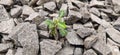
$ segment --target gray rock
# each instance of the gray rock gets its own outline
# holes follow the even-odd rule
[[[107,21],[108,22],[110,22],[110,19],[106,13],[102,12],[101,13],[101,18]]]
[[[30,0],[29,5],[30,6],[35,5],[38,0]]]
[[[23,55],[23,48],[17,48],[15,55]]]
[[[94,50],[90,49],[86,51],[85,51],[83,55],[97,55]]]
[[[73,29],[76,29],[83,28],[83,25],[81,24],[73,24]]]
[[[39,29],[47,31],[48,30],[47,25],[44,20],[38,27]]]
[[[0,0],[0,4],[4,5],[8,5],[9,6],[13,4],[14,3],[13,0]]]
[[[50,11],[54,11],[56,7],[56,6],[55,2],[48,2],[44,4],[44,8],[48,9]]]
[[[8,20],[9,18],[9,16],[6,10],[3,5],[0,5],[0,21]]]
[[[120,13],[120,5],[115,5],[114,8],[115,13]]]
[[[74,55],[82,55],[83,53],[83,49],[81,48],[75,48],[74,53]]]
[[[5,33],[10,34],[8,33],[12,32],[12,30],[15,25],[14,21],[12,20],[14,19],[8,19],[10,20],[2,21],[0,24],[0,28],[1,26],[0,31],[1,33]]]
[[[84,38],[93,34],[96,32],[94,29],[90,28],[80,28],[75,32],[82,38]]]
[[[28,15],[27,16],[35,12],[32,8],[32,7],[27,6],[29,5],[24,5],[23,8],[22,15],[26,15],[24,16]]]
[[[60,9],[60,10],[64,10],[65,11],[65,15],[67,15],[68,7],[68,5],[66,4],[62,4],[61,8]]]
[[[97,40],[97,37],[95,35],[91,35],[91,36],[86,38],[84,41],[84,47],[87,49],[92,47]]]
[[[110,50],[106,43],[106,38],[105,40],[106,36],[104,30],[101,31],[97,33],[99,34],[96,35],[98,38],[97,42],[92,46],[94,50],[95,49],[97,51],[99,51],[97,52],[103,55],[107,55],[110,54],[111,51]]]
[[[119,39],[120,33],[118,30],[117,30],[113,28],[110,28],[106,29],[107,34],[111,37],[109,38],[113,38],[111,39],[118,43],[120,43],[120,39],[119,41],[120,37]]]
[[[51,1],[49,0],[38,0],[36,4],[39,5],[41,5],[45,3]]]
[[[68,24],[72,24],[76,22],[82,18],[82,17],[81,13],[73,10],[69,10],[68,17],[67,19],[66,17],[66,23]]]
[[[5,52],[9,49],[13,47],[13,44],[11,43],[1,43],[0,46],[0,52]]]
[[[10,12],[10,15],[13,17],[17,18],[22,12],[22,7],[15,7],[17,8],[12,8]]]
[[[59,51],[56,55],[73,55],[74,53],[74,47],[70,46],[67,46],[65,47]]]
[[[93,28],[93,26],[92,22],[88,22],[84,24],[84,27],[89,28]]]
[[[90,14],[88,10],[87,5],[86,5],[80,9],[80,12],[82,16],[82,18],[81,22],[85,23],[89,20],[90,16]]]
[[[40,42],[40,44],[41,50],[40,48],[41,52],[41,55],[55,55],[62,47],[62,45],[61,47],[62,43],[58,41],[46,39]]]
[[[94,7],[92,6],[104,7],[106,6],[104,5],[105,1],[102,1],[92,0],[89,5],[89,6]]]
[[[113,4],[120,5],[120,0],[112,0]]]
[[[113,23],[113,27],[118,30],[120,31],[120,17]]]
[[[29,21],[34,24],[37,24],[38,25],[44,21],[44,17],[43,19],[39,14],[40,13],[35,12],[31,14],[30,14],[28,18],[25,19],[25,21]]]
[[[22,46],[23,48],[23,55],[37,55],[39,50],[39,45],[38,36],[36,28],[36,25],[34,24],[25,23],[21,23],[17,25],[13,30],[9,36],[9,38],[10,38],[15,42],[13,43],[17,46]],[[20,44],[22,45],[19,45]]]
[[[23,5],[27,5],[28,4],[30,0],[20,0],[20,1]]]
[[[76,35],[75,31],[70,31],[72,32],[68,32],[68,35],[67,33],[66,38],[70,44],[75,45],[83,45],[83,41],[81,38],[80,39],[78,35],[77,37],[77,33]]]
[[[90,12],[98,16],[100,16],[100,13],[98,9],[96,8],[92,8],[91,7]]]
[[[48,15],[49,13],[41,9],[40,11],[39,9],[39,13],[41,17],[42,15],[44,17]]]
[[[84,7],[85,3],[82,2],[77,0],[72,0],[72,2],[76,5],[78,5],[76,6],[80,8]]]
[[[11,49],[10,48],[6,54],[7,55],[14,55],[15,51],[16,50]]]
[[[120,47],[120,44],[119,44],[115,42],[109,38],[107,38],[107,44],[114,46],[116,46]]]
[[[49,35],[48,31],[41,30],[37,31],[40,33],[37,33],[41,36],[39,37],[48,38],[49,36]]]

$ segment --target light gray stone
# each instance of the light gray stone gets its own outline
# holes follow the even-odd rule
[[[116,46],[120,47],[120,44],[119,44],[115,42],[109,38],[107,38],[107,44],[114,46]]]
[[[49,34],[48,31],[41,30],[37,31],[39,32],[40,37],[47,38],[49,38]]]
[[[32,8],[32,7],[27,6],[29,5],[24,5],[23,8],[22,15],[28,16],[29,15],[35,12]]]
[[[23,55],[23,48],[17,48],[15,55]]]
[[[28,18],[25,19],[25,21],[29,21],[34,24],[37,24],[38,25],[44,21],[44,17],[43,19],[39,14],[40,13],[35,12],[33,13],[31,13]]]
[[[115,5],[114,8],[115,13],[120,13],[120,5]]]
[[[83,45],[83,41],[81,38],[80,39],[78,35],[77,37],[77,33],[76,35],[75,31],[70,31],[72,32],[68,32],[68,35],[67,33],[66,38],[70,44],[75,45]]]
[[[86,51],[85,51],[83,55],[97,55],[95,51],[91,49],[90,49]]]
[[[70,46],[67,46],[65,47],[59,51],[56,55],[73,55],[74,53],[74,47]]]
[[[38,25],[38,27],[39,29],[47,31],[48,30],[47,25],[44,20],[42,23]]]
[[[9,18],[9,16],[6,10],[3,5],[0,5],[0,21],[8,20]]]
[[[58,41],[48,39],[44,39],[44,40],[40,42],[40,44],[41,50],[40,48],[41,51],[41,55],[54,55],[62,48],[61,44],[62,46],[62,43]]]
[[[76,6],[80,8],[84,7],[85,3],[82,2],[77,0],[72,0],[72,2],[76,5],[78,5]]]
[[[9,36],[9,38],[13,40],[15,45],[17,46],[22,46],[23,48],[23,55],[37,55],[39,50],[39,45],[38,36],[36,28],[36,25],[34,24],[25,23],[21,23],[17,25],[13,30]],[[19,45],[19,44],[20,44],[21,45]]]
[[[83,28],[83,25],[81,24],[76,24],[78,23],[74,24],[73,25],[73,29],[76,29]]]
[[[75,32],[82,38],[84,38],[89,36],[97,32],[93,29],[91,28],[80,28]]]
[[[92,36],[86,38],[84,41],[84,45],[86,49],[90,48],[96,43],[97,39],[98,38],[94,35],[90,35]]]
[[[88,22],[84,24],[84,27],[89,28],[93,28],[93,26],[92,22]]]
[[[1,33],[5,33],[10,34],[8,33],[12,32],[13,27],[15,27],[15,24],[13,19],[11,17],[11,19],[4,21],[3,20],[0,24],[0,28],[1,26],[0,31]]]
[[[113,27],[118,30],[120,31],[120,17],[113,23]]]
[[[44,4],[44,8],[48,9],[50,11],[54,11],[56,7],[56,6],[55,2],[48,2]]]
[[[91,7],[90,12],[98,16],[100,16],[100,13],[98,9],[96,8],[92,8]]]
[[[14,55],[15,51],[16,50],[11,49],[10,48],[6,54],[7,55]]]
[[[13,4],[14,3],[13,0],[0,0],[0,4],[4,5],[8,5],[9,6]]]
[[[101,18],[107,21],[108,22],[110,22],[111,21],[107,14],[103,12],[101,12]]]
[[[81,48],[75,48],[74,53],[74,55],[82,55],[83,53],[83,49]]]
[[[91,1],[89,6],[94,7],[92,6],[104,7],[105,7],[104,2],[105,4],[105,1],[101,1],[93,0]]]
[[[49,0],[38,0],[36,4],[39,5],[41,5],[45,3],[51,1]]]
[[[61,8],[60,9],[60,10],[64,10],[65,14],[66,15],[67,15],[68,7],[68,5],[66,4],[62,4]]]
[[[11,43],[1,43],[0,46],[0,52],[5,52],[9,49],[13,47],[13,44]]]
[[[44,17],[48,15],[49,13],[41,9],[39,11],[40,16],[43,16]]]
[[[12,8],[10,11],[10,15],[13,17],[17,18],[22,12],[22,7],[15,7],[17,8]]]

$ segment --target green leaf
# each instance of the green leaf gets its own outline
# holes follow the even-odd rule
[[[54,24],[52,20],[48,19],[44,22],[48,25],[49,29],[50,29],[54,27]]]
[[[59,31],[61,36],[63,37],[67,35],[67,30],[63,29],[60,29]]]
[[[66,29],[66,25],[65,22],[60,22],[59,20],[58,24],[58,28],[62,29]]]
[[[65,15],[65,11],[64,10],[60,10],[59,15],[60,19],[61,18]]]

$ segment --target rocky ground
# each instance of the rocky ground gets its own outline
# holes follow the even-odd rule
[[[0,0],[0,55],[120,55],[120,0]],[[49,19],[56,18],[58,15],[59,10],[63,10],[65,11],[65,15],[63,19],[64,19],[67,25],[67,30],[68,32],[66,36],[64,37],[60,37],[59,40],[55,40],[55,39],[50,37],[49,32],[49,31],[45,22],[45,20],[49,18]]]

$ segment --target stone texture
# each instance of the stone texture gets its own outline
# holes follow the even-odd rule
[[[18,6],[15,8],[11,9],[10,14],[12,17],[16,17],[17,18],[22,12],[22,7]]]
[[[74,47],[70,46],[67,46],[65,47],[59,51],[56,55],[73,55]]]
[[[81,24],[76,24],[78,23],[74,24],[73,25],[73,29],[76,29],[83,28],[83,25]]]
[[[13,4],[14,3],[13,0],[0,0],[0,4],[4,5],[8,5],[9,6]]]
[[[11,34],[10,33],[9,38],[11,38],[14,42],[14,44],[18,46],[22,46],[23,48],[23,55],[37,55],[38,54],[39,46],[38,36],[36,28],[36,25],[34,24],[24,23],[22,23],[18,25],[13,29],[13,33],[12,31]],[[19,45],[20,44],[22,45]]]
[[[90,48],[94,45],[97,40],[97,37],[95,35],[91,35],[91,36],[86,38],[84,41],[84,45],[86,49]]]
[[[9,18],[9,16],[6,10],[3,5],[0,5],[0,21],[8,20]]]
[[[48,9],[50,11],[54,11],[56,7],[56,6],[55,2],[48,2],[44,4],[44,8]]]
[[[43,21],[42,23],[38,25],[38,28],[42,30],[46,30],[47,31],[48,30],[47,27],[46,23]]]
[[[62,43],[58,41],[46,39],[44,39],[44,40],[40,42],[40,46],[41,50],[40,48],[41,51],[41,55],[54,55],[62,48],[61,44],[62,46]]]
[[[113,23],[113,27],[118,30],[120,31],[120,17]]]
[[[100,16],[100,13],[98,9],[96,8],[92,8],[91,7],[90,12],[98,16]]]
[[[39,32],[39,36],[44,38],[47,37],[48,39],[49,35],[48,31],[41,30],[37,31]]]
[[[85,51],[83,55],[97,55],[94,50],[90,49],[86,51]]]
[[[70,44],[75,45],[83,45],[83,41],[81,38],[80,39],[78,35],[77,37],[77,33],[76,35],[75,31],[70,31],[72,32],[68,32],[68,35],[67,33],[66,38]]]
[[[39,14],[40,13],[34,12],[36,13],[31,13],[28,18],[25,19],[25,21],[29,21],[34,24],[37,24],[38,25],[44,21],[44,17],[43,19]]]
[[[7,53],[5,54],[8,55],[14,55],[15,51],[13,49],[9,49]]]
[[[13,27],[14,29],[15,24],[13,20],[14,19],[8,19],[10,20],[3,21],[0,23],[0,27],[1,27],[0,31],[1,33],[5,33],[10,34],[8,33],[12,32]]]
[[[23,55],[23,49],[21,48],[17,48],[15,55]]]
[[[1,43],[0,46],[0,52],[5,52],[9,49],[13,47],[13,44],[11,43]]]
[[[74,53],[74,55],[82,55],[83,53],[83,49],[81,48],[75,48]]]

